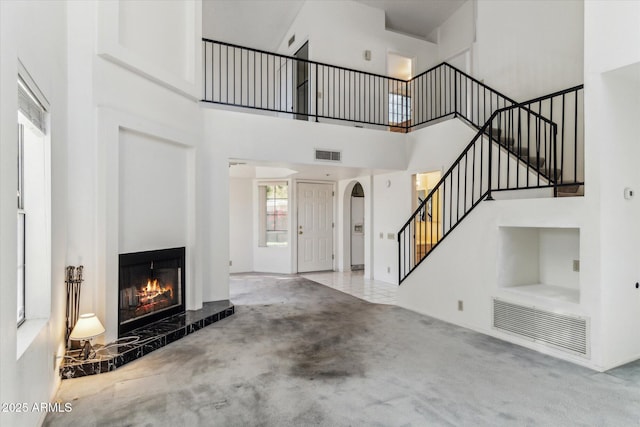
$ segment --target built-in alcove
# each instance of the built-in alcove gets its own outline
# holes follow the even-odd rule
[[[578,228],[501,227],[498,260],[498,287],[503,290],[570,303],[580,303],[579,261],[580,233]]]

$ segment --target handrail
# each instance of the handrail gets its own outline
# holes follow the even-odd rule
[[[329,67],[339,69],[346,71],[359,73],[361,74],[393,80],[405,83],[409,81],[407,80],[401,79],[378,74],[335,65],[296,57],[249,47],[239,45],[235,44],[206,38],[202,38],[202,41],[212,43],[219,44],[224,46],[247,50],[258,53],[279,57],[285,59],[292,60],[309,64]]]
[[[476,127],[480,127],[484,117],[494,110],[516,102],[455,67],[443,62],[407,80],[389,77],[383,75],[262,50],[250,48],[231,43],[202,38],[204,45],[204,102],[235,106],[272,112],[293,114],[318,119],[345,121],[388,127],[406,132],[430,122],[451,115],[460,116]],[[290,82],[300,71],[300,66],[307,75],[308,86],[306,92],[308,108],[298,108],[295,90]],[[392,102],[390,93],[397,96],[399,103]],[[431,106],[426,105],[425,96],[430,96]],[[414,88],[426,92],[421,94],[414,93]],[[255,94],[248,94],[247,90],[260,91]],[[365,112],[372,107],[372,103],[375,111]],[[432,86],[428,89],[423,88],[427,84]],[[241,92],[239,97],[236,90]]]
[[[406,123],[409,118],[410,106],[402,99],[407,93],[407,81],[381,75],[265,51],[203,38],[203,102],[266,111],[305,119],[346,121],[406,131]],[[397,102],[392,95],[398,98]]]
[[[470,142],[456,159],[448,170],[444,173],[439,181],[421,203],[419,207],[412,213],[411,217],[416,216],[427,205],[427,201],[438,191],[438,188],[445,179],[453,172],[460,161],[461,161],[474,145],[479,138],[486,135],[486,130],[488,126],[497,115],[500,112],[496,110],[485,124],[476,134]],[[401,229],[406,227],[411,223],[411,218],[401,227]]]
[[[583,184],[582,166],[578,162],[577,153],[581,145],[579,128],[582,122],[579,100],[583,86],[579,85],[528,101],[497,109],[492,114],[430,192],[414,211],[398,232],[399,264],[398,276],[400,285],[482,200],[492,200],[492,192],[508,190],[537,189],[552,189],[554,196],[563,188],[577,188]],[[429,206],[437,211],[425,215]]]
[[[417,75],[408,81],[414,80],[444,65],[449,67],[466,78],[470,80],[484,88],[489,89],[500,96],[515,104],[518,103],[507,96],[492,88],[456,67],[446,62],[441,62],[441,63]]]

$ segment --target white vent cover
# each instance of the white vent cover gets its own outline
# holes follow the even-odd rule
[[[315,160],[340,162],[341,160],[341,152],[337,151],[322,150],[316,149],[315,152]]]
[[[511,303],[495,298],[493,298],[493,327],[497,329],[535,342],[539,342],[564,351],[586,357],[590,356],[589,345],[589,328],[588,319],[576,316],[545,311],[532,306],[525,306]]]

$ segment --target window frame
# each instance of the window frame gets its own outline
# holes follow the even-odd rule
[[[389,115],[388,119],[390,124],[395,126],[404,124],[411,120],[412,113],[411,96],[400,93],[390,92],[388,97],[389,103],[388,107],[389,111]]]
[[[27,311],[28,307],[42,305],[38,302],[30,301],[34,296],[29,296],[29,276],[27,267],[29,256],[30,239],[28,234],[29,222],[33,216],[29,216],[29,208],[25,194],[30,192],[26,189],[25,168],[28,160],[25,131],[26,127],[33,128],[32,132],[42,138],[44,145],[43,158],[45,170],[50,171],[50,155],[45,153],[49,150],[45,146],[50,144],[48,132],[49,110],[49,103],[20,62],[20,69],[17,80],[17,93],[18,99],[17,118],[17,190],[16,243],[17,267],[16,276],[17,296],[16,300],[17,306],[16,317],[18,329],[30,318]],[[49,206],[41,215],[48,224],[46,228],[50,229],[50,175],[45,175],[43,183],[46,193],[41,195],[45,206]],[[37,316],[44,313],[32,313],[32,316]],[[50,239],[45,245],[50,246]],[[29,310],[39,310],[33,308]]]
[[[286,247],[289,245],[290,219],[290,187],[288,181],[278,181],[274,182],[258,182],[258,221],[259,227],[258,246],[268,248]],[[286,201],[286,215],[278,214],[275,209],[276,201]],[[276,187],[284,187],[286,190],[286,197],[276,197],[277,194]],[[269,239],[269,233],[284,237],[284,241],[275,242]],[[274,207],[273,212],[269,212],[268,205],[272,200]],[[287,224],[285,229],[278,228],[278,222]],[[268,197],[268,189],[271,186],[273,197]],[[273,228],[268,227],[270,221],[272,224]],[[268,220],[270,216],[274,219],[272,221]],[[278,221],[278,217],[281,217],[281,221]]]

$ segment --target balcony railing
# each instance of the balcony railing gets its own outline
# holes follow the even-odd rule
[[[439,119],[457,115],[479,129],[495,110],[513,105],[514,101],[459,70],[445,63],[436,66],[407,81],[380,75],[264,51],[211,40],[203,39],[204,76],[204,102],[253,109],[316,121],[342,121],[405,132]]]
[[[407,82],[379,75],[239,46],[231,44],[204,39],[203,47],[204,69],[204,102],[261,110],[288,115],[297,118],[346,121],[376,126],[394,127],[408,121],[410,108],[407,94]]]

